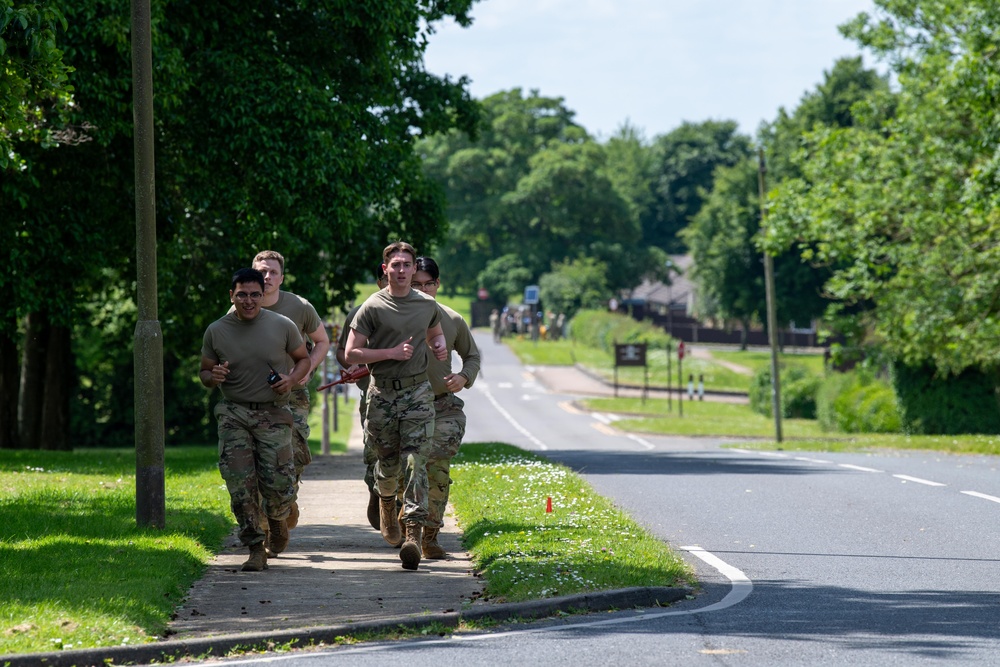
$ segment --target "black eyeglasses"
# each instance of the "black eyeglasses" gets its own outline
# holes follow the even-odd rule
[[[415,281],[411,282],[411,287],[419,290],[423,290],[428,287],[437,285],[438,280],[432,280],[422,283]]]
[[[256,301],[260,300],[263,295],[261,292],[256,292],[248,293],[242,292],[238,292],[234,294],[235,299],[242,302],[246,302],[247,300]]]

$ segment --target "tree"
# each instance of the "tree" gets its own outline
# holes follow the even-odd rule
[[[593,258],[581,258],[555,264],[550,272],[541,276],[539,286],[542,301],[550,311],[565,314],[567,319],[571,319],[579,310],[601,308],[607,303],[609,291],[606,278],[607,266]]]
[[[472,0],[394,3],[334,1],[253,5],[175,0],[153,5],[160,313],[163,328],[168,437],[205,437],[208,401],[195,382],[200,337],[207,323],[225,311],[224,295],[233,269],[246,265],[258,249],[273,247],[289,257],[289,287],[311,299],[321,310],[353,300],[353,288],[389,239],[404,238],[426,248],[443,232],[443,200],[438,185],[427,179],[412,149],[416,137],[452,128],[474,129],[478,108],[465,89],[466,80],[439,79],[423,70],[422,55],[434,23],[449,15],[465,26]],[[4,174],[0,206],[12,213],[12,301],[5,306],[4,321],[29,325],[25,352],[41,359],[55,330],[62,349],[70,338],[80,376],[63,372],[43,395],[74,396],[76,430],[88,428],[77,443],[131,441],[131,329],[106,314],[130,312],[134,277],[130,65],[127,5],[107,0],[86,0],[62,5],[68,25],[64,50],[77,92],[68,121],[78,139],[55,150],[29,146],[22,172]],[[27,364],[24,386],[30,390],[43,376]],[[107,323],[102,347],[94,347],[95,323]],[[23,443],[33,447],[51,441],[43,437]],[[28,406],[36,395],[26,390],[22,406]]]
[[[653,169],[653,200],[643,213],[641,221],[643,246],[654,245],[674,254],[684,251],[683,239],[679,234],[701,207],[705,195],[711,188],[714,171],[718,166],[730,166],[751,155],[751,139],[737,132],[737,123],[733,121],[706,121],[701,123],[686,122],[674,130],[655,139],[653,146],[655,165]]]
[[[996,203],[1000,189],[1000,160],[995,147],[1000,144],[1000,80],[994,75],[1000,39],[993,27],[1000,24],[1000,6],[988,1],[877,0],[875,15],[861,14],[842,30],[889,62],[895,71],[900,85],[895,115],[874,129],[863,127],[822,130],[810,139],[809,160],[800,163],[802,177],[785,182],[776,192],[766,240],[772,250],[804,245],[808,258],[837,265],[827,288],[846,303],[869,300],[872,331],[892,357],[914,367],[929,362],[942,376],[976,368],[996,374],[1000,364],[1000,287],[993,277],[1000,255],[1000,219]]]
[[[62,51],[58,48],[56,36],[60,28],[66,30],[66,22],[55,2],[26,2],[19,0],[0,0],[0,69],[3,73],[0,83],[0,170],[22,166],[18,144],[25,142],[53,144],[58,142],[57,132],[62,128],[62,114],[71,100],[72,86],[67,82],[71,69],[63,61]]]

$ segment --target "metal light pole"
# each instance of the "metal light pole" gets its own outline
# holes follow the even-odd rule
[[[137,294],[138,319],[134,335],[134,378],[136,473],[136,521],[139,526],[161,528],[165,525],[164,436],[163,399],[163,342],[157,312],[156,240],[151,48],[150,0],[131,0],[135,184]]]
[[[772,408],[775,424],[775,436],[778,443],[782,442],[780,387],[779,364],[778,360],[777,327],[773,262],[772,256],[765,250],[763,259],[764,263],[768,336],[771,354]],[[759,190],[761,213],[761,226],[763,230],[766,218],[766,194],[765,179],[766,169],[764,151],[760,147],[759,152]]]

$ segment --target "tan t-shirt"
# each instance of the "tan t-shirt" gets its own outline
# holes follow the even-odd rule
[[[374,293],[359,308],[350,326],[356,331],[368,338],[367,347],[371,349],[386,349],[394,347],[411,337],[414,350],[413,356],[407,360],[386,360],[369,364],[372,376],[377,379],[403,378],[425,372],[430,354],[426,342],[427,330],[440,322],[441,316],[436,301],[418,290],[411,289],[406,297],[395,297],[386,289]]]
[[[439,303],[438,305],[442,313],[441,323],[449,353],[448,358],[444,361],[439,361],[432,355],[428,355],[429,360],[427,372],[435,395],[449,392],[444,382],[444,377],[451,373],[451,351],[457,351],[463,363],[460,374],[467,379],[466,387],[472,387],[480,369],[481,357],[477,346],[472,336],[471,331],[462,316],[452,309]]]
[[[262,308],[257,317],[248,321],[241,320],[235,313],[228,313],[208,326],[203,339],[202,356],[220,363],[229,362],[229,374],[224,382],[219,386],[225,399],[243,402],[269,402],[281,400],[286,397],[273,391],[265,380],[270,372],[269,363],[278,373],[287,374],[292,368],[290,354],[302,345],[301,335],[296,326],[289,318]]]

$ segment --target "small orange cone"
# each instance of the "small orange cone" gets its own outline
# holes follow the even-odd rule
[[[552,506],[552,501],[551,497],[547,497],[546,509],[546,513],[550,513],[553,511]]]

